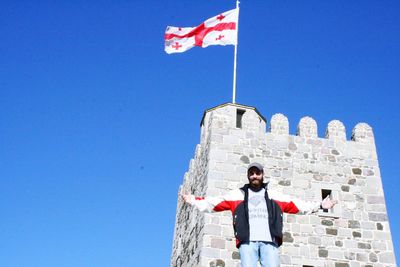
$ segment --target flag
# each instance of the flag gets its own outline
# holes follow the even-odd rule
[[[167,54],[184,52],[195,46],[206,47],[210,45],[237,45],[237,39],[238,9],[232,9],[209,19],[196,27],[178,27],[168,26],[165,33],[165,50]]]

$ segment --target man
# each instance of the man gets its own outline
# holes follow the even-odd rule
[[[256,267],[258,260],[262,267],[275,267],[279,266],[279,257],[278,248],[282,243],[282,235],[283,217],[282,212],[291,213],[310,214],[316,212],[320,209],[330,209],[338,202],[327,197],[321,202],[308,202],[293,198],[273,190],[267,188],[267,184],[263,182],[264,171],[262,165],[258,163],[253,163],[248,166],[247,175],[249,183],[244,185],[242,188],[230,191],[225,196],[200,198],[189,195],[181,194],[181,196],[186,203],[194,206],[201,211],[212,212],[217,212],[227,210],[231,210],[233,217],[233,222],[234,232],[236,239],[236,244],[239,249],[242,267]]]

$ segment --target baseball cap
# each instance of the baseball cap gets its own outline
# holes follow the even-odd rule
[[[259,163],[255,162],[250,164],[249,165],[247,169],[248,170],[254,167],[263,172],[263,166]]]

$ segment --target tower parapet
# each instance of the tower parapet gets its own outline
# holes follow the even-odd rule
[[[300,121],[298,125],[297,131],[297,135],[298,135],[305,138],[316,138],[318,137],[317,124],[315,120],[313,118],[309,117],[303,117]]]
[[[326,133],[325,138],[326,138],[339,141],[346,141],[346,136],[345,127],[342,122],[341,122],[338,120],[333,120],[328,123],[328,128],[327,126]]]
[[[274,134],[287,135],[289,134],[289,123],[287,117],[286,117],[282,114],[279,113],[272,116],[270,126],[270,132]]]
[[[374,137],[374,135],[371,127],[366,123],[358,123],[354,128],[352,134],[352,140],[357,141],[355,142],[360,142],[368,144],[375,144]]]
[[[194,158],[190,161],[189,169],[179,190],[185,193],[191,193],[201,197],[224,194],[229,190],[237,188],[247,182],[246,173],[248,164],[256,161],[265,165],[265,180],[269,181],[269,186],[290,195],[307,200],[319,200],[328,195],[340,202],[333,210],[310,215],[284,215],[284,243],[281,247],[281,266],[327,266],[337,267],[396,266],[375,144],[372,128],[366,123],[357,124],[353,130],[351,140],[347,140],[344,124],[337,120],[330,121],[327,127],[325,137],[318,137],[317,122],[310,117],[303,117],[297,125],[297,135],[289,135],[289,120],[282,114],[273,115],[267,132],[267,120],[253,107],[228,103],[206,110],[201,121],[201,137],[200,144],[196,146]],[[173,250],[170,266],[199,266],[204,267],[241,266],[233,235],[231,214],[227,212],[207,214],[198,212],[190,206],[178,201]]]

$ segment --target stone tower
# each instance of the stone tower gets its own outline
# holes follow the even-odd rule
[[[289,135],[289,126],[288,119],[280,113],[272,116],[268,132],[266,129],[266,120],[255,108],[242,105],[227,103],[205,111],[201,123],[201,138],[179,190],[184,193],[191,193],[197,196],[213,196],[223,194],[232,189],[240,187],[247,182],[246,174],[248,163],[256,161],[265,165],[265,180],[269,181],[269,186],[288,194],[306,200],[321,200],[326,194],[340,202],[333,209],[310,215],[284,215],[284,244],[280,247],[281,257],[281,266],[375,267],[396,265],[373,133],[371,127],[363,122],[355,126],[350,140],[346,139],[345,127],[340,121],[334,120],[328,124],[325,137],[320,139],[317,135],[317,124],[311,117],[304,117],[299,122],[296,135]],[[240,266],[240,259],[233,234],[231,213],[228,211],[216,213],[202,213],[178,200],[171,266],[222,267]]]

